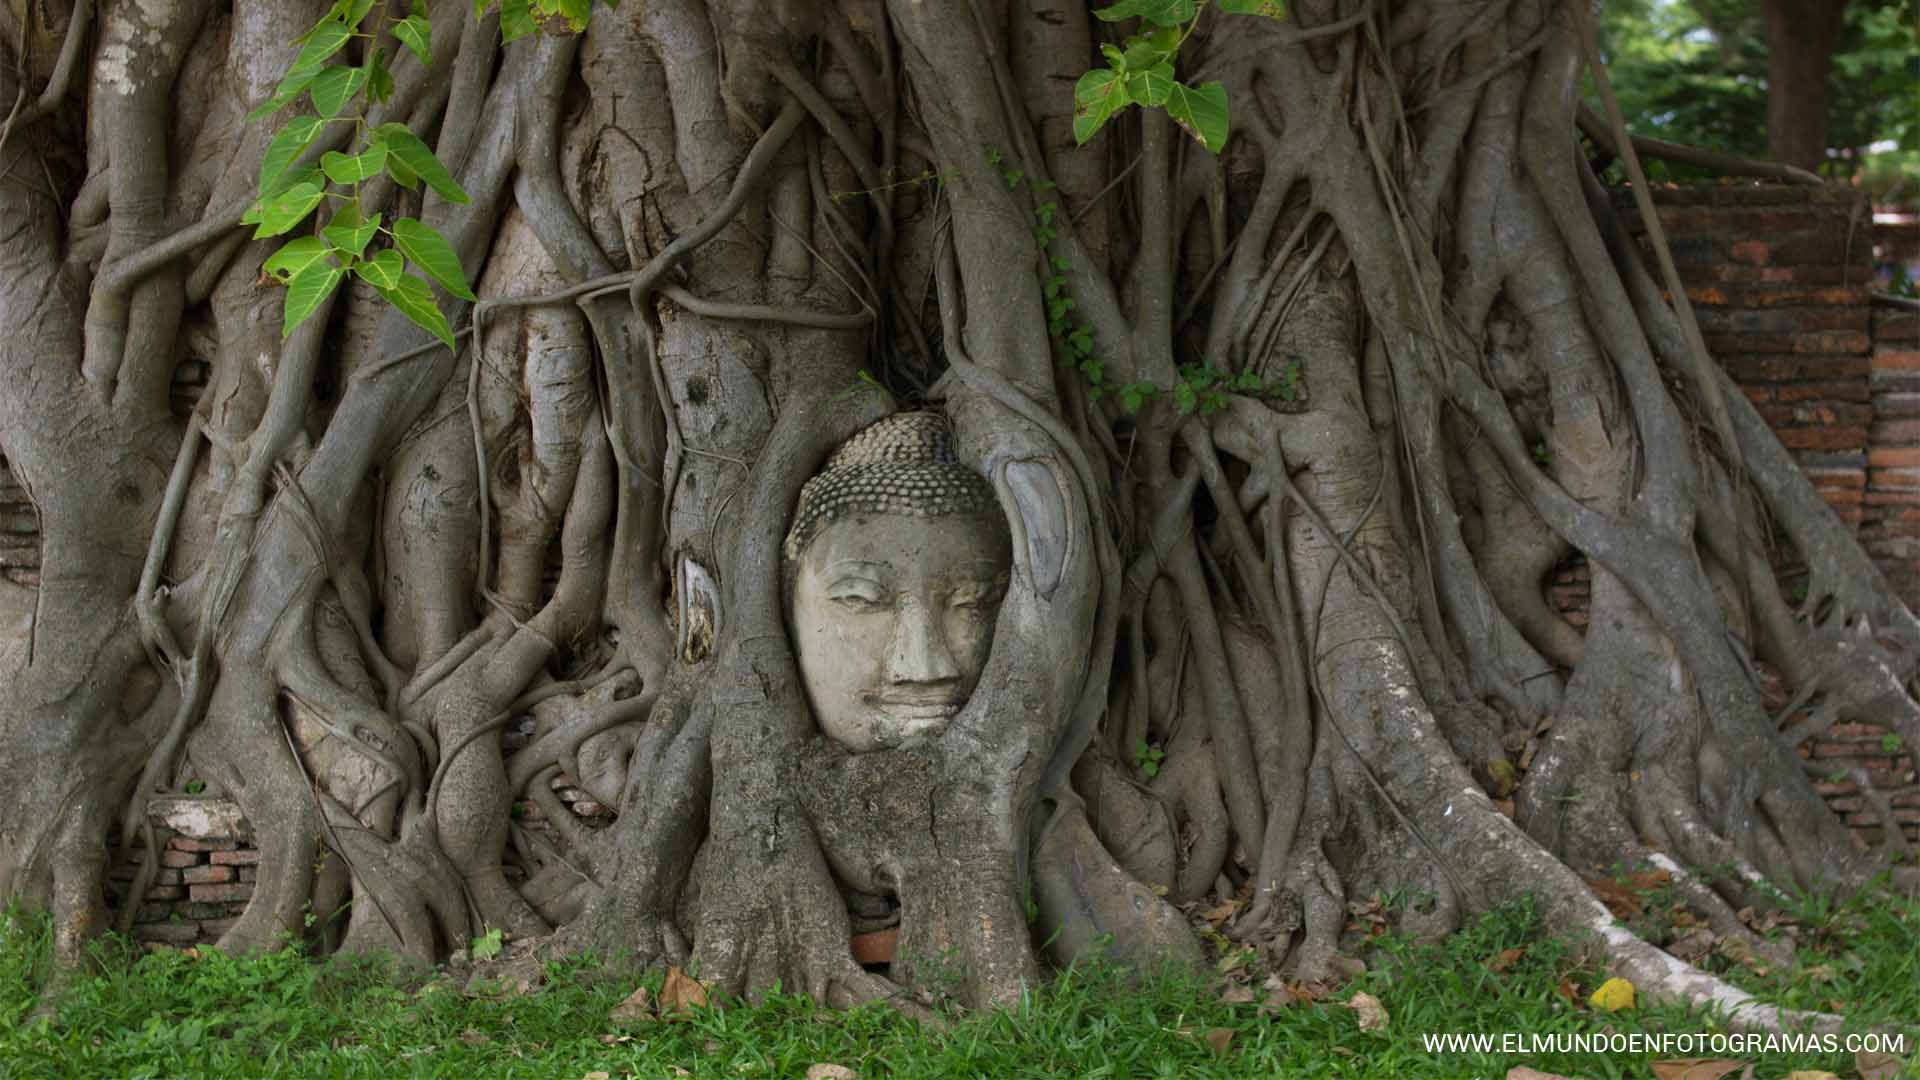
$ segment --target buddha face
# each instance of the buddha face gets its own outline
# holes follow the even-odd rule
[[[931,516],[879,513],[852,513],[820,528],[797,561],[791,597],[791,621],[803,683],[817,720],[829,737],[856,752],[892,747],[943,731],[969,698],[988,657],[998,606],[1006,588],[1011,553],[1004,523],[992,512]]]

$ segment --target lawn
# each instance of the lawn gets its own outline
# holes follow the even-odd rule
[[[1378,933],[1360,951],[1368,967],[1339,987],[1291,988],[1261,978],[1247,954],[1221,949],[1222,978],[1206,981],[1165,977],[1139,982],[1102,967],[1074,969],[1014,1009],[920,1024],[881,1006],[839,1013],[793,997],[676,1013],[672,1018],[617,1022],[608,1015],[634,988],[580,962],[548,965],[544,986],[529,994],[434,973],[399,981],[368,968],[313,963],[295,951],[241,959],[210,949],[148,952],[129,963],[127,945],[104,946],[98,973],[72,981],[51,1005],[37,995],[49,944],[43,921],[15,917],[0,928],[0,1077],[541,1077],[805,1077],[815,1066],[814,1077],[1129,1077],[1374,1076],[1503,1077],[1516,1065],[1574,1077],[1675,1077],[1683,1074],[1645,1053],[1444,1053],[1427,1049],[1421,1036],[1449,1032],[1522,1035],[1719,1031],[1710,1015],[1646,1003],[1608,1014],[1588,1002],[1605,977],[1542,932],[1524,900],[1500,909],[1443,942],[1423,945]],[[1793,935],[1800,950],[1798,972],[1762,971],[1715,957],[1733,978],[1785,1005],[1841,1011],[1859,1028],[1920,1025],[1920,902],[1877,891],[1843,904],[1793,903],[1773,931]],[[1763,1080],[1816,1069],[1839,1077],[1920,1075],[1911,1065],[1874,1064],[1840,1052],[1733,1054]],[[1358,905],[1354,927],[1363,936],[1377,920],[1378,905]],[[1655,893],[1644,918],[1658,919],[1662,898]],[[1386,1015],[1350,1006],[1375,998]],[[1684,1074],[1694,1080],[1723,1075],[1710,1070]]]

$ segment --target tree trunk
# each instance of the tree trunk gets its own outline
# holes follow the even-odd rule
[[[0,894],[54,911],[65,960],[145,887],[107,893],[109,859],[158,852],[145,801],[190,787],[238,800],[262,851],[254,895],[223,945],[267,949],[287,936],[434,962],[486,930],[697,970],[728,993],[796,988],[830,1002],[949,993],[974,1004],[1009,1003],[1054,964],[1093,950],[1139,965],[1203,963],[1188,916],[1235,901],[1229,933],[1301,980],[1333,971],[1352,899],[1401,894],[1403,930],[1439,935],[1527,884],[1557,929],[1584,937],[1654,996],[1711,999],[1751,1026],[1791,1020],[1619,930],[1581,878],[1618,865],[1664,870],[1722,936],[1751,937],[1734,912],[1786,886],[1850,888],[1884,868],[1824,807],[1794,751],[1824,721],[1876,721],[1920,742],[1920,627],[1690,334],[1577,154],[1578,14],[1558,4],[1292,4],[1285,20],[1205,10],[1177,57],[1180,78],[1224,84],[1233,134],[1215,157],[1158,108],[1130,108],[1075,146],[1070,84],[1130,32],[1066,0],[761,5],[753,0],[636,0],[502,44],[498,14],[434,0],[429,65],[381,30],[331,63],[391,57],[395,90],[366,120],[402,123],[436,149],[472,201],[374,178],[360,188],[366,211],[419,219],[446,237],[480,301],[435,295],[460,337],[450,350],[358,283],[280,337],[286,293],[262,269],[279,244],[241,231],[276,122],[249,121],[332,4],[207,5],[109,0],[0,18],[0,98],[19,95],[0,186],[0,448],[39,507],[44,566],[29,645],[0,702]],[[870,553],[866,563],[934,583],[847,592],[834,619],[887,615],[896,654],[962,625],[993,627],[966,678],[933,668],[861,692],[932,723],[873,747],[828,735],[822,685],[792,643],[802,550],[786,542],[807,485],[903,409],[934,409],[941,465],[971,477],[1005,546],[935,575],[932,543]],[[1594,566],[1592,630],[1581,633],[1543,601],[1549,575],[1574,552]],[[958,529],[927,484],[876,482],[861,513]],[[899,954],[885,972],[861,969],[848,946],[855,921],[899,926]],[[1777,529],[1812,572],[1807,602],[1789,605],[1763,554]],[[1762,708],[1755,666],[1777,668],[1805,709],[1779,721]],[[190,414],[168,407],[183,359],[210,370]]]
[[[1768,51],[1767,129],[1769,158],[1812,171],[1825,162],[1833,99],[1831,73],[1833,52],[1845,18],[1846,0],[1763,0]]]

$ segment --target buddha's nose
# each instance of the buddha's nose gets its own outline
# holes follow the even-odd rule
[[[956,681],[960,674],[959,667],[949,647],[943,627],[927,604],[911,603],[902,606],[897,617],[890,657],[888,675],[893,683],[936,683]]]

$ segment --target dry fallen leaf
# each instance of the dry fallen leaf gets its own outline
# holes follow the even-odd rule
[[[1668,947],[1668,951],[1677,958],[1691,964],[1699,964],[1711,954],[1717,941],[1716,935],[1710,929],[1698,927],[1691,930],[1676,940]]]
[[[485,1045],[492,1042],[491,1037],[473,1028],[467,1028],[458,1037],[459,1041],[470,1046],[476,1046]]]
[[[1890,1080],[1900,1074],[1904,1064],[1901,1059],[1890,1054],[1861,1050],[1854,1053],[1854,1066],[1862,1080]]]
[[[687,975],[678,966],[668,967],[666,978],[659,996],[659,1011],[662,1016],[683,1011],[693,1007],[705,1007],[708,1003],[708,993],[706,984]]]
[[[1517,947],[1504,949],[1488,962],[1486,966],[1491,971],[1497,973],[1505,970],[1520,959],[1524,954],[1525,950]]]
[[[816,1063],[808,1068],[805,1074],[805,1080],[855,1080],[856,1074],[853,1070],[843,1065],[832,1063]]]
[[[1242,985],[1235,985],[1222,993],[1220,999],[1223,1003],[1232,1004],[1252,1004],[1256,998],[1254,991],[1249,987]]]
[[[1346,1005],[1356,1012],[1360,1029],[1365,1032],[1373,1033],[1384,1032],[1389,1024],[1388,1013],[1378,999],[1363,992],[1356,992]]]
[[[610,1080],[610,1073],[603,1070],[595,1070],[583,1074],[581,1080]]]
[[[1523,1066],[1517,1066],[1510,1069],[1506,1075],[1506,1080],[1572,1080],[1560,1074],[1550,1073]]]
[[[1746,1063],[1737,1060],[1723,1059],[1687,1058],[1652,1061],[1650,1066],[1658,1080],[1717,1080],[1742,1069]]]
[[[652,995],[644,985],[635,990],[631,995],[613,1008],[610,1012],[610,1019],[617,1023],[624,1023],[646,1021],[654,1018]]]
[[[1224,1054],[1228,1047],[1234,1035],[1234,1031],[1229,1028],[1214,1028],[1205,1033],[1203,1039],[1216,1054]]]
[[[601,1044],[609,1046],[632,1042],[634,1037],[630,1035],[607,1033],[597,1036],[598,1040]]]
[[[1630,981],[1622,978],[1614,977],[1606,980],[1589,998],[1589,1004],[1595,1008],[1608,1012],[1612,1012],[1632,1008],[1635,1002],[1634,987]]]
[[[1782,1080],[1839,1080],[1836,1074],[1827,1071],[1817,1070],[1796,1070],[1787,1074]]]
[[[1237,913],[1243,905],[1238,900],[1228,899],[1218,905],[1200,912],[1201,917],[1217,930]]]

